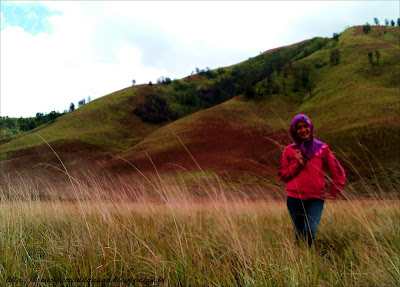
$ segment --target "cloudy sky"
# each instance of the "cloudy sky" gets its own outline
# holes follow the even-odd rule
[[[331,37],[334,32],[340,33],[347,27],[368,23],[373,24],[376,16],[383,25],[386,19],[395,20],[399,17],[399,1],[235,1],[145,1],[1,1],[1,82],[1,116],[20,117],[34,116],[38,112],[47,113],[53,110],[61,111],[68,109],[69,105],[89,96],[94,99],[129,86],[134,78],[137,84],[154,82],[163,75],[172,79],[185,77],[198,67],[202,69],[208,67],[212,69],[232,65],[257,55],[262,51],[290,44],[314,37]]]

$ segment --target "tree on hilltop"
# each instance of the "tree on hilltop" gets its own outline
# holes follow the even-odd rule
[[[86,99],[83,99],[78,102],[78,107],[80,107],[86,104]]]
[[[75,110],[75,106],[74,103],[71,102],[69,109],[70,111],[71,112]]]
[[[389,20],[387,19],[385,19],[385,25],[388,26],[389,24]]]
[[[337,43],[339,40],[339,34],[337,33],[333,33],[333,38]]]
[[[48,115],[49,121],[53,121],[52,122],[59,116],[59,113],[55,111],[51,111]]]
[[[371,29],[370,25],[368,22],[364,25],[363,26],[363,32],[367,34],[368,34],[368,33]]]
[[[391,26],[395,27],[393,26],[395,26],[395,21],[393,20],[391,20]]]
[[[157,84],[164,83],[165,79],[164,80],[164,76],[160,76],[162,77],[157,79]]]
[[[375,21],[376,26],[379,26],[379,22],[378,18],[374,18],[374,23]]]
[[[397,26],[400,26],[400,18],[398,18],[397,21]]]

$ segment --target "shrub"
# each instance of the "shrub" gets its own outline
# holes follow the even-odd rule
[[[375,51],[375,56],[377,60],[378,64],[380,59],[380,54],[378,50]]]
[[[338,33],[334,33],[333,36],[334,41],[337,42],[339,41],[339,34]]]
[[[199,89],[198,93],[197,93],[199,98],[207,103],[208,106],[212,106],[223,102],[229,99],[235,95],[235,86],[233,80],[230,78],[224,78],[214,83],[216,84]]]
[[[371,29],[371,27],[369,23],[365,23],[367,24],[363,25],[363,32],[367,34],[368,34],[368,33]]]
[[[152,94],[145,95],[145,102],[142,104],[137,106],[132,112],[137,115],[144,121],[154,123],[160,123],[166,121],[170,118],[176,118],[169,110],[165,99],[157,95]]]
[[[337,49],[332,49],[330,53],[330,63],[332,66],[335,65],[339,64],[340,60],[340,51]]]
[[[370,50],[370,52],[368,52],[368,56],[369,62],[372,66],[373,62],[373,54]]]

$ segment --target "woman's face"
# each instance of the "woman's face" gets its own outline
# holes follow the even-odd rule
[[[297,137],[302,140],[305,140],[309,138],[310,137],[310,133],[311,131],[310,127],[308,123],[304,121],[297,121],[296,125],[296,129]]]

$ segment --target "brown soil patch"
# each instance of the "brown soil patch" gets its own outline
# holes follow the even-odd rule
[[[310,40],[308,39],[306,40],[304,40],[300,42],[289,45],[283,46],[277,48],[266,50],[268,51],[263,52],[263,54],[271,53],[281,49],[284,48],[288,47],[295,46],[305,43]]]
[[[219,120],[207,120],[207,122],[198,124],[183,134],[178,135],[182,142],[191,142],[185,146],[189,150],[189,154],[177,138],[173,148],[166,151],[156,153],[152,150],[147,151],[149,157],[143,152],[135,153],[135,149],[126,159],[142,172],[154,172],[156,168],[159,173],[170,173],[178,171],[187,171],[198,170],[199,166],[204,170],[211,170],[221,175],[228,174],[230,178],[241,178],[250,174],[257,177],[276,179],[276,175],[281,155],[281,147],[287,143],[287,136],[285,130],[272,132],[267,138],[261,134],[242,127],[236,127],[227,121]],[[125,173],[136,172],[135,168],[120,159],[114,159],[108,163],[108,167],[118,173]]]
[[[371,29],[367,35],[374,37],[378,37],[384,34],[385,32],[398,27],[386,26],[380,26],[370,25]],[[356,26],[358,27],[354,27],[353,35],[356,36],[362,34],[364,34],[363,27],[364,26]]]
[[[198,82],[202,80],[202,76],[198,74],[193,74],[195,75],[190,75],[186,77],[182,78],[186,81],[189,82]]]
[[[63,166],[58,158],[58,156],[65,165],[70,168],[83,167],[91,168],[88,164],[88,162],[99,161],[99,162],[111,159],[112,155],[107,151],[95,145],[93,145],[76,141],[58,141],[51,143],[51,145],[57,155],[46,145],[44,144],[40,146],[26,149],[21,149],[14,152],[7,152],[7,160],[1,161],[1,168],[3,173],[13,173],[18,172],[27,173],[37,170],[46,169],[46,167],[51,166],[54,168],[59,168],[63,170]]]

